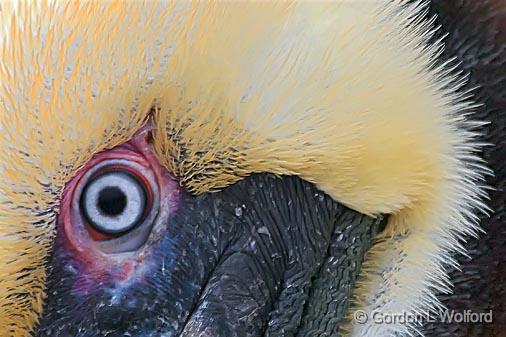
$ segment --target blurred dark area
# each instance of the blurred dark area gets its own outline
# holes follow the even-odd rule
[[[472,259],[462,256],[457,257],[463,270],[452,270],[451,279],[455,286],[453,294],[439,296],[443,303],[450,310],[457,312],[468,310],[475,312],[493,312],[493,323],[452,323],[444,322],[428,323],[424,328],[425,336],[457,337],[506,336],[506,192],[506,35],[506,0],[433,0],[430,5],[430,15],[437,15],[436,23],[442,26],[435,39],[447,34],[443,59],[455,58],[459,68],[469,75],[468,89],[474,88],[475,99],[482,105],[476,111],[474,119],[491,122],[483,128],[483,141],[491,144],[483,150],[483,157],[494,172],[494,176],[487,177],[487,183],[492,188],[489,192],[490,200],[487,204],[494,210],[490,217],[481,214],[481,225],[486,232],[477,239],[469,239],[465,245]]]

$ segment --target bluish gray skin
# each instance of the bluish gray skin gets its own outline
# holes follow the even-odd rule
[[[336,334],[348,305],[354,283],[364,257],[382,220],[372,219],[343,207],[308,183],[294,177],[279,177],[263,174],[250,177],[220,192],[195,197],[183,191],[179,208],[168,221],[165,235],[149,248],[155,257],[145,278],[125,288],[112,280],[95,286],[85,293],[73,289],[77,268],[68,268],[76,263],[61,243],[63,238],[60,234],[56,241],[48,278],[48,298],[37,336],[242,336],[316,336],[321,333]]]

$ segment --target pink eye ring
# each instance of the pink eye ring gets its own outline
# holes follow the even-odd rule
[[[129,141],[95,154],[69,181],[64,189],[57,220],[58,232],[56,245],[70,255],[72,263],[71,268],[77,274],[76,287],[81,291],[88,291],[102,282],[113,279],[118,282],[127,282],[142,276],[146,271],[146,261],[150,260],[151,248],[163,238],[170,223],[169,219],[176,213],[180,200],[180,189],[177,181],[159,161],[154,153],[150,142],[151,136],[151,123],[144,126]]]
[[[106,253],[117,253],[136,250],[146,242],[159,209],[159,193],[156,178],[150,168],[143,165],[143,163],[127,159],[108,159],[100,162],[90,169],[80,178],[72,197],[72,213],[73,223],[82,226],[76,230],[84,235],[87,231],[88,236],[97,243],[99,249]]]

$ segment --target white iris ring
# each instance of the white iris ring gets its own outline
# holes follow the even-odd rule
[[[82,197],[82,206],[85,214],[90,224],[98,230],[105,233],[112,234],[123,233],[135,227],[142,219],[145,213],[146,203],[146,192],[141,182],[126,172],[118,170],[116,171],[111,171],[92,179],[85,188]],[[114,205],[119,207],[119,212],[107,212],[101,204],[100,195],[107,189],[112,190],[121,195],[124,201],[124,205]]]

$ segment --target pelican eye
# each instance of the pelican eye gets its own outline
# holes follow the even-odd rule
[[[111,157],[102,160],[90,163],[89,167],[85,167],[75,186],[72,190],[71,207],[64,207],[64,211],[68,209],[67,221],[67,233],[77,241],[76,245],[80,246],[88,242],[104,253],[119,253],[138,250],[145,244],[156,221],[160,208],[160,190],[157,175],[147,161],[133,155],[128,158],[128,152],[125,159]]]
[[[87,183],[81,197],[81,210],[88,222],[93,228],[101,233],[109,235],[118,235],[128,232],[140,224],[149,210],[147,209],[148,205],[146,187],[142,181],[134,175],[125,170],[115,170],[92,177]]]

